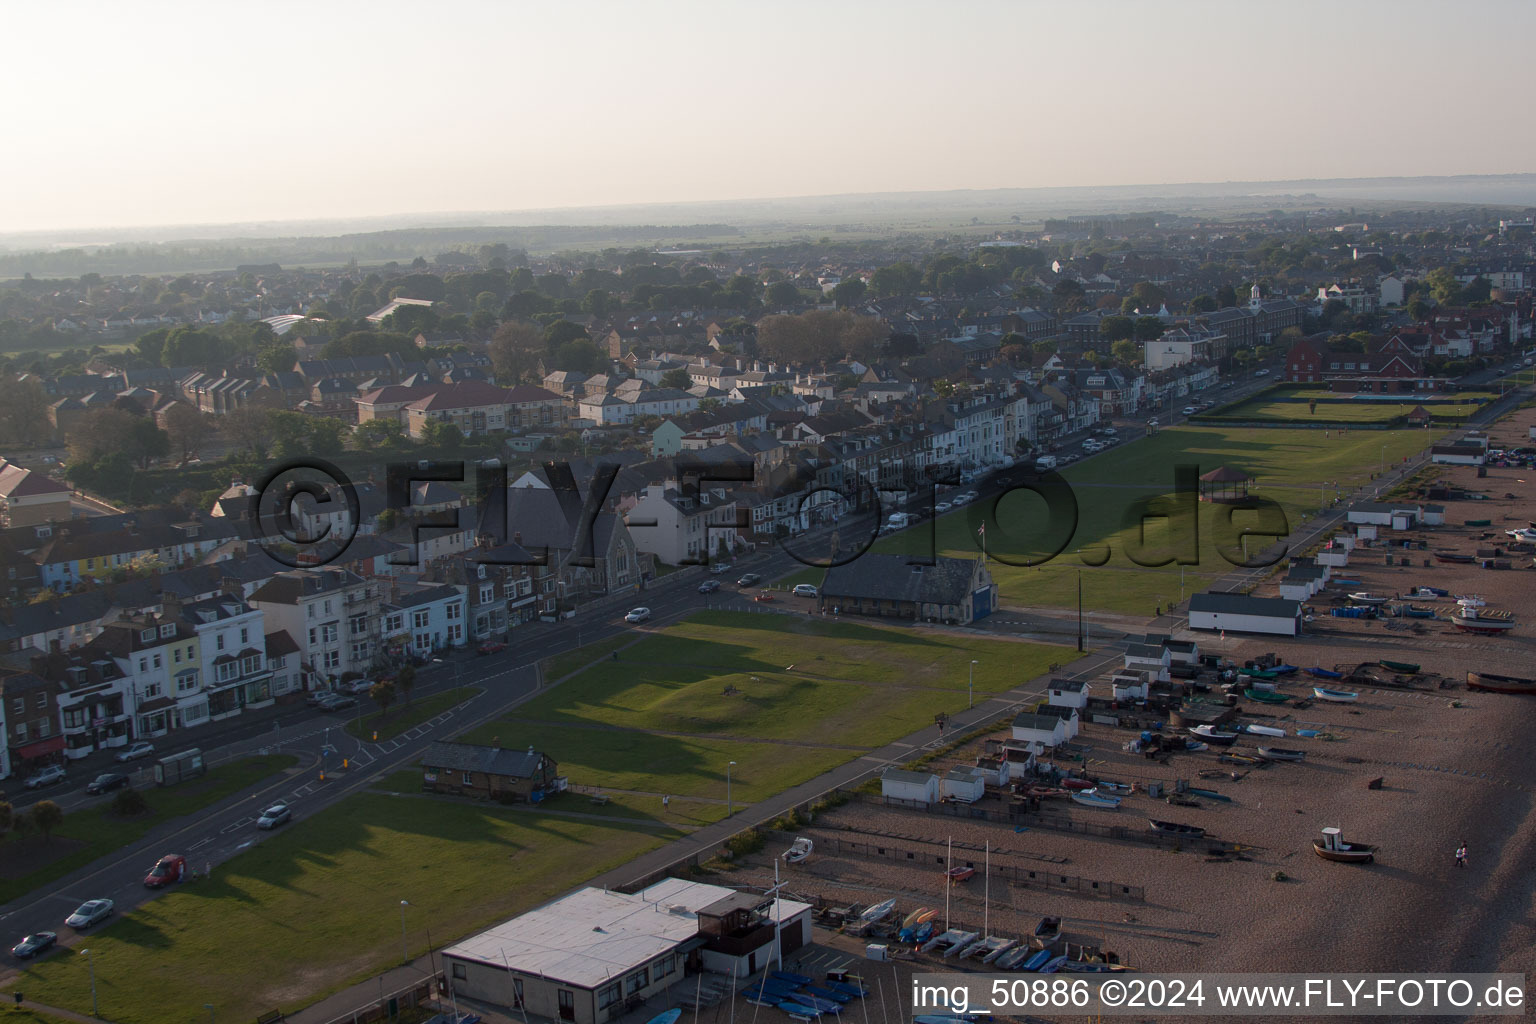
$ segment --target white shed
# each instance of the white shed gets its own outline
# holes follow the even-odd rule
[[[1141,643],[1132,643],[1127,645],[1123,657],[1123,667],[1128,670],[1149,672],[1154,681],[1165,682],[1170,679],[1171,654],[1164,646]]]
[[[1011,763],[1004,757],[991,758],[983,757],[978,757],[975,770],[981,775],[987,785],[998,787],[1007,786],[1011,779]]]
[[[1071,740],[1077,736],[1080,725],[1081,717],[1077,708],[1068,706],[1045,704],[1036,706],[1036,714],[1059,718],[1063,723],[1063,740]]]
[[[1088,705],[1089,688],[1086,682],[1057,678],[1052,678],[1047,688],[1048,704],[1056,706],[1082,709]]]
[[[1419,507],[1419,513],[1420,519],[1425,525],[1434,526],[1444,525],[1444,506],[1436,504],[1427,504]]]
[[[921,773],[893,767],[885,770],[881,775],[882,797],[892,798],[929,804],[937,803],[941,797],[939,776],[929,773]]]
[[[1113,698],[1116,702],[1147,699],[1149,690],[1149,674],[1145,672],[1122,670],[1114,673],[1111,679]]]
[[[1377,539],[1378,533],[1376,525],[1358,525],[1356,533],[1358,540],[1373,540]]]
[[[985,795],[985,777],[978,769],[959,767],[947,772],[941,783],[941,794],[944,799],[967,803],[974,803]]]
[[[1393,505],[1371,501],[1362,501],[1350,507],[1346,513],[1346,518],[1349,523],[1382,526],[1390,526],[1393,509]]]
[[[1168,639],[1163,641],[1161,645],[1168,651],[1171,665],[1195,666],[1199,664],[1199,653],[1198,642],[1191,640],[1178,640]]]
[[[1190,601],[1189,625],[1191,629],[1295,636],[1301,633],[1301,604],[1295,600],[1280,598],[1259,598],[1237,593],[1208,592],[1194,595]]]
[[[1028,745],[1032,752],[1038,754],[1044,749],[1057,746],[1065,741],[1065,723],[1058,717],[1030,712],[1021,712],[1014,720],[1011,727],[1012,739]]]

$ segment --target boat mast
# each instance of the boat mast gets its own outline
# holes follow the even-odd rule
[[[945,904],[945,932],[949,931],[950,925],[950,891],[953,882],[952,869],[952,835],[947,842]]]
[[[983,937],[990,937],[989,922],[990,899],[989,895],[990,873],[990,843],[986,842],[984,860],[984,922]]]
[[[783,884],[779,879],[779,865],[776,857],[774,862],[775,868],[775,883],[769,894],[774,898],[775,914],[775,952],[779,970],[783,970],[781,930],[782,932],[782,907],[779,892]]]

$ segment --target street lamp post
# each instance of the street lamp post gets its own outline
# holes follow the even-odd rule
[[[214,1019],[214,1004],[208,1003],[204,1004],[204,1008],[208,1009],[210,1014],[210,1024],[215,1024]]]
[[[90,977],[92,1000],[92,1017],[99,1016],[96,983],[94,972],[94,958],[91,949],[87,948],[79,951],[87,957]]]
[[[728,817],[733,816],[732,785],[731,769],[736,766],[737,762],[729,761],[727,767],[727,789]]]
[[[974,669],[978,662],[976,659],[971,659],[968,680],[968,709],[973,708],[974,704],[973,697]]]
[[[409,901],[401,899],[400,902],[400,908],[402,931],[402,964],[408,964],[409,962],[405,912],[406,908],[411,905]]]

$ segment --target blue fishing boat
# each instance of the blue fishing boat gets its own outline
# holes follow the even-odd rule
[[[646,1024],[676,1024],[682,1013],[681,1009],[674,1008],[665,1011],[650,1019]]]
[[[1044,974],[1052,974],[1058,972],[1068,959],[1065,955],[1057,956],[1050,960],[1043,966],[1038,969],[1038,972]]]
[[[807,986],[801,989],[801,994],[806,994],[826,1000],[830,1000],[842,1004],[849,1002],[853,997],[849,994],[818,986]]]
[[[801,975],[793,973],[781,971],[774,971],[769,977],[781,981],[793,983],[797,986],[809,985],[814,983],[814,979]]]
[[[1313,694],[1315,699],[1335,703],[1352,703],[1358,699],[1358,693],[1322,687],[1313,687]]]
[[[1286,664],[1283,664],[1274,666],[1270,669],[1273,673],[1280,676],[1293,674],[1298,671],[1298,666]]]
[[[1021,965],[1020,970],[1030,972],[1036,972],[1040,970],[1056,955],[1049,949],[1042,949],[1031,956]]]
[[[1188,788],[1185,792],[1190,795],[1225,802],[1230,802],[1231,798],[1218,793],[1215,791],[1206,789]]]
[[[1309,675],[1315,678],[1334,680],[1343,679],[1342,673],[1325,669],[1315,666],[1306,670]]]

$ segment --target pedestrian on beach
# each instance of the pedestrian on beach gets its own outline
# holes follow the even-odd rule
[[[664,810],[668,809],[669,803],[669,796],[664,794],[662,800]]]
[[[1466,842],[1463,840],[1456,851],[1455,858],[1455,863],[1458,868],[1463,868],[1467,867],[1467,860],[1468,852]]]

